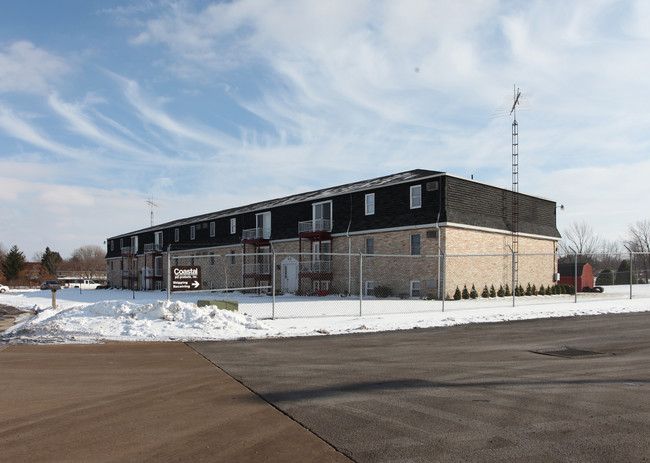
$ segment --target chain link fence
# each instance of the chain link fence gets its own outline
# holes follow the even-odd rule
[[[218,305],[260,318],[355,316],[442,311],[468,307],[487,307],[599,300],[609,298],[650,297],[648,282],[650,255],[642,253],[596,255],[516,254],[511,253],[475,255],[394,255],[319,253],[231,253],[214,252],[169,254],[164,276],[169,300]]]

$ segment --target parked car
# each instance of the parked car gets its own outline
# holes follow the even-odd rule
[[[41,284],[40,289],[43,290],[60,290],[61,288],[60,284],[56,281],[46,281]]]
[[[3,293],[8,291],[10,289],[7,286],[0,284],[0,293]]]

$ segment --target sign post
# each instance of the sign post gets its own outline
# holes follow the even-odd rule
[[[202,290],[201,279],[201,266],[174,266],[171,270],[171,291]]]

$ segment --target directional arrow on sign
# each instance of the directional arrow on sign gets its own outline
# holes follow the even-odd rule
[[[194,281],[193,280],[192,285],[195,289],[199,287],[200,285],[201,284],[197,281]]]

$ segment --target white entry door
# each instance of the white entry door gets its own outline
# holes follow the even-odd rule
[[[282,291],[286,293],[295,293],[298,289],[298,267],[299,263],[295,258],[289,257],[282,261],[281,265],[282,279]]]

